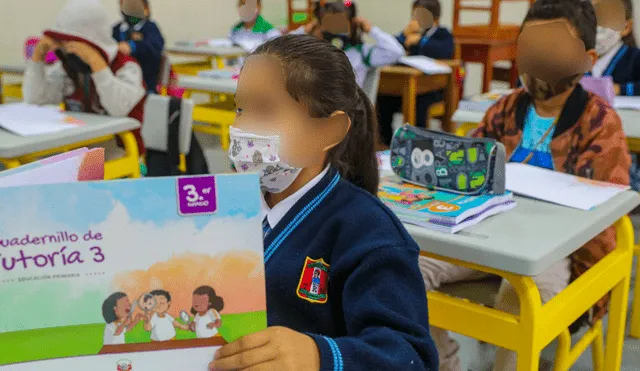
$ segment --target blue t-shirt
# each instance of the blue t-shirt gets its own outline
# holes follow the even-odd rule
[[[517,148],[511,157],[510,161],[521,163],[533,152],[533,155],[527,163],[535,166],[554,170],[553,158],[551,153],[550,146],[555,128],[554,125],[556,119],[552,118],[542,117],[538,115],[533,105],[531,105],[528,110],[525,120],[522,140]],[[552,130],[541,143],[540,141],[548,130]]]

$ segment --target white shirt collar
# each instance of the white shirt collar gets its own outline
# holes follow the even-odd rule
[[[136,32],[140,32],[140,31],[146,22],[146,18],[145,20],[142,20],[135,25],[134,24],[133,30]],[[127,32],[129,29],[129,24],[126,22],[121,22],[120,27],[120,32]]]
[[[432,28],[427,31],[424,37],[429,38],[437,31],[439,27],[434,25]]]
[[[265,200],[263,194],[262,201],[262,219],[265,214],[272,230],[300,199],[322,180],[329,170],[330,166],[329,164],[322,172],[293,194],[277,204],[274,208],[270,209]]]
[[[623,41],[619,41],[613,48],[603,55],[598,58],[594,65],[592,69],[592,75],[595,77],[601,77],[615,56],[623,45]]]

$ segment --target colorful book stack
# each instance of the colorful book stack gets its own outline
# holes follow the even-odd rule
[[[447,233],[454,234],[487,218],[515,207],[516,203],[511,192],[500,195],[467,196],[441,191],[431,190],[404,183],[399,178],[391,176],[382,178],[380,183],[378,196],[398,217],[403,222]]]

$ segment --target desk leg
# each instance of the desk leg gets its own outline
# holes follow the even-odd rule
[[[484,64],[484,70],[483,89],[483,93],[485,93],[489,91],[491,86],[491,82],[493,81],[493,60],[489,58],[490,53],[486,53],[486,58]]]
[[[516,88],[519,77],[519,75],[515,60],[511,60],[510,79],[510,85],[512,89]]]
[[[3,74],[4,73],[0,72],[0,104],[3,104],[4,102],[4,98],[3,81]]]
[[[140,156],[136,139],[132,132],[125,132],[118,135],[122,142],[126,153],[125,157],[129,163],[128,165],[131,169],[130,178],[141,178],[140,167]]]
[[[634,298],[633,300],[631,316],[630,336],[635,338],[640,339],[640,247],[636,246],[635,249],[635,254],[638,258],[638,262],[636,267],[635,288]]]
[[[415,127],[416,121],[416,111],[417,79],[415,76],[411,76],[404,87],[403,92],[402,102],[404,119],[405,122]]]
[[[447,90],[444,101],[445,108],[444,112],[444,116],[442,119],[443,130],[448,133],[455,133],[455,126],[451,119],[454,112],[457,107],[459,94],[455,76],[455,71],[451,71],[453,72],[449,76],[449,81]]]
[[[13,159],[1,159],[0,161],[5,167],[5,169],[12,169],[21,166],[21,164],[19,160]]]
[[[215,57],[215,60],[217,69],[223,69],[225,66],[225,59],[221,57]]]
[[[609,313],[608,326],[606,339],[604,370],[621,370],[622,354],[624,344],[625,330],[627,311],[628,297],[630,286],[630,268],[623,278],[613,289],[611,293],[611,298],[609,306]],[[632,253],[630,250],[629,255],[629,266],[632,262]]]

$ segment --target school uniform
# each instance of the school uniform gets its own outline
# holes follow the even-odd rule
[[[127,41],[131,48],[131,56],[137,59],[142,69],[144,80],[147,88],[150,93],[157,93],[158,78],[160,74],[161,63],[164,46],[164,39],[159,29],[155,23],[149,20],[143,20],[131,27],[127,22],[122,22],[113,26],[113,38],[118,42]]]
[[[447,29],[435,26],[425,32],[419,43],[408,48],[406,53],[411,56],[415,56],[420,55],[435,59],[449,59],[453,58],[454,52],[454,40],[453,36]],[[380,117],[380,122],[381,138],[384,144],[389,145],[393,136],[392,127],[393,115],[401,110],[402,102],[402,97],[379,95],[377,105]],[[420,127],[427,127],[427,120],[429,107],[433,104],[444,100],[444,91],[438,91],[417,96],[416,103],[416,124]],[[407,39],[402,33],[395,38],[403,45]]]
[[[625,45],[621,42],[598,59],[594,65],[591,72],[587,74],[597,77],[607,76],[611,76],[614,83],[620,85],[620,95],[627,96],[640,96],[640,49]]]
[[[270,209],[264,204],[266,216],[263,224],[265,252],[265,267],[267,291],[267,313],[269,326],[284,326],[309,335],[315,340],[320,353],[321,371],[360,370],[438,370],[437,354],[428,329],[428,315],[425,291],[417,265],[418,247],[392,212],[373,196],[343,179],[333,167],[327,167],[322,173],[294,194]]]
[[[233,27],[230,33],[229,38],[233,43],[244,47],[248,45],[251,46],[256,47],[270,40],[278,37],[282,35],[280,31],[267,21],[260,15],[258,15],[252,28],[248,29],[244,27],[244,22],[240,22]]]
[[[624,45],[621,40],[617,45],[598,59],[592,69],[591,73],[587,74],[598,77],[605,76],[611,76],[614,83],[620,85],[620,95],[627,96],[640,96],[640,49]],[[632,158],[632,163],[630,171],[630,185],[635,191],[640,191],[640,167],[637,154],[631,154]]]
[[[76,0],[67,4],[58,17],[56,27],[45,31],[45,35],[57,40],[80,41],[94,46],[105,58],[109,67],[84,77],[80,74],[80,83],[76,86],[66,73],[60,61],[46,67],[44,62],[36,63],[28,60],[23,81],[23,95],[26,103],[42,105],[57,105],[63,102],[67,111],[88,112],[118,117],[130,117],[142,122],[146,92],[144,85],[142,71],[136,60],[132,57],[124,55],[118,51],[118,45],[108,32],[111,23],[106,12],[99,2]],[[135,129],[133,133],[136,138],[140,155],[146,152],[139,129]]]

